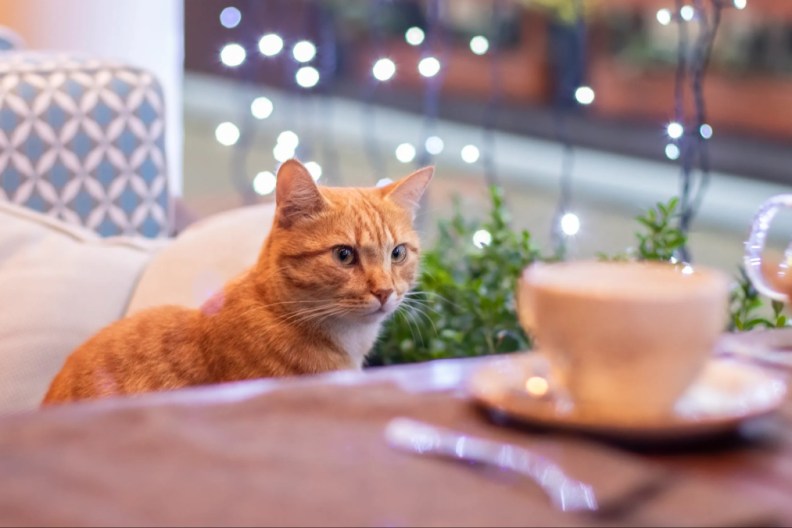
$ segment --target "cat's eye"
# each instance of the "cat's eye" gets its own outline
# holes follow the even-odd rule
[[[407,255],[407,248],[402,244],[397,246],[393,249],[391,254],[392,262],[397,263],[401,263],[406,259]]]
[[[348,246],[337,246],[333,248],[333,254],[335,259],[341,264],[348,266],[353,265],[356,261],[356,253],[354,249]]]

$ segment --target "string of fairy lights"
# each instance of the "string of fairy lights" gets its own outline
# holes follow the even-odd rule
[[[294,74],[294,81],[297,86],[306,90],[314,89],[321,81],[320,71],[310,63],[317,57],[317,46],[308,39],[300,39],[290,45],[282,36],[275,32],[267,32],[258,39],[258,52],[264,59],[277,57],[283,53],[290,52],[292,59],[299,65]],[[419,152],[414,143],[405,141],[395,146],[393,153],[398,162],[409,164],[423,157],[422,162],[443,152],[445,148],[444,140],[434,133],[423,140],[423,151]],[[300,143],[300,137],[292,130],[284,130],[278,136],[272,152],[276,162],[281,163],[295,155]],[[248,60],[248,52],[239,42],[229,42],[222,46],[219,53],[220,62],[229,69],[237,68]],[[415,66],[420,76],[429,82],[440,77],[443,67],[442,59],[430,53],[421,57]],[[386,83],[397,75],[397,64],[389,57],[383,56],[374,60],[371,67],[371,78],[380,83]],[[231,147],[238,143],[242,134],[239,127],[231,121],[224,121],[215,128],[215,137],[220,144]],[[270,171],[263,171],[256,174],[252,181],[252,187],[257,194],[264,196],[271,194],[275,188],[275,175]],[[275,110],[273,101],[265,96],[258,96],[250,104],[250,113],[258,120],[268,119]],[[242,12],[236,6],[227,6],[221,10],[219,17],[221,25],[228,29],[236,28],[242,20]],[[409,46],[419,47],[426,43],[426,32],[418,26],[411,26],[404,33],[404,40]],[[461,147],[459,155],[466,164],[475,164],[481,159],[481,151],[477,145],[470,143]],[[489,39],[483,35],[475,35],[470,39],[469,46],[471,53],[481,56],[487,54],[490,48]],[[315,160],[304,163],[316,181],[322,177],[323,167]]]
[[[700,204],[709,179],[709,163],[706,143],[714,134],[713,127],[707,122],[702,85],[723,7],[733,7],[739,10],[747,8],[747,0],[709,0],[709,10],[702,0],[693,0],[693,5],[676,0],[675,6],[657,10],[656,21],[663,26],[678,24],[678,50],[674,117],[664,126],[668,140],[663,148],[666,158],[680,164],[681,228],[686,232]],[[427,31],[416,25],[406,29],[402,37],[409,46],[420,47],[423,53],[413,66],[426,83],[425,118],[421,142],[403,141],[395,146],[393,154],[398,162],[426,164],[445,150],[445,141],[435,133],[439,87],[447,64],[428,42]],[[318,54],[317,45],[308,38],[292,39],[270,30],[259,37],[256,51],[265,60],[289,54],[292,63],[293,81],[298,88],[310,92],[322,86],[323,75],[314,63]],[[581,229],[581,221],[570,205],[573,147],[566,137],[565,125],[559,116],[559,140],[565,146],[559,181],[561,190],[554,219],[553,238],[557,248],[565,246],[566,240],[575,237]],[[495,183],[492,126],[494,110],[490,107],[484,118],[484,151],[472,141],[459,149],[460,160],[471,165],[483,161],[488,183]],[[373,60],[370,71],[372,84],[387,83],[396,77],[400,69],[411,65],[398,64],[377,47],[380,55]],[[301,143],[297,133],[287,128],[278,134],[271,153],[276,162],[281,163],[296,155]],[[227,42],[219,51],[220,62],[229,69],[237,68],[249,60],[247,48],[237,42]],[[217,125],[214,135],[220,144],[231,147],[237,145],[243,133],[233,121],[226,121]],[[255,194],[261,196],[271,195],[275,191],[276,177],[271,170],[256,172],[250,183]],[[249,102],[249,114],[256,120],[268,120],[276,110],[274,102],[263,94]],[[479,34],[468,39],[469,52],[479,56],[492,55],[492,60],[497,60],[497,47],[485,35]],[[227,6],[218,14],[221,25],[228,29],[237,28],[244,14],[235,6]],[[573,91],[576,103],[583,107],[595,104],[596,94],[591,86],[582,84]],[[685,118],[685,80],[690,82],[694,112],[693,118]],[[318,161],[309,159],[304,164],[316,182],[323,176],[323,167]],[[473,243],[479,247],[491,243],[491,235],[482,230],[475,233]],[[697,25],[698,37],[691,49],[688,32],[693,24]],[[369,156],[377,174],[382,174],[377,152]],[[439,30],[431,16],[426,29],[431,33]],[[686,262],[691,258],[685,247],[679,257]],[[437,8],[438,0],[432,0],[428,6]],[[499,94],[493,94],[491,102],[496,101]],[[577,16],[583,16],[581,8]]]
[[[656,18],[659,24],[666,26],[677,23],[677,58],[674,93],[674,117],[666,124],[665,131],[669,140],[664,147],[665,156],[670,160],[680,162],[680,209],[679,228],[687,235],[692,221],[700,207],[710,179],[708,144],[714,133],[712,125],[708,123],[703,87],[704,75],[709,63],[714,42],[718,32],[723,8],[742,10],[747,7],[747,0],[694,0],[692,5],[686,4],[681,0],[675,0],[674,9],[664,8],[657,11]],[[687,90],[692,96],[693,114],[690,118],[686,116],[685,106]],[[687,262],[692,260],[688,246],[683,246],[676,259]],[[691,36],[694,22],[697,30],[696,38],[691,45]]]

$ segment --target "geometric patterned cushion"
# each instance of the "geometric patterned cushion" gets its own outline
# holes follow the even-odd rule
[[[148,237],[164,237],[170,234],[170,205],[164,144],[164,102],[160,85],[150,72],[118,62],[82,58],[68,54],[15,51],[0,52],[0,198],[93,230],[103,236],[139,234]]]

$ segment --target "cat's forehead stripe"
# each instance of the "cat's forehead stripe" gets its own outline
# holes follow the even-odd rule
[[[360,198],[351,213],[354,217],[355,243],[360,246],[373,242],[378,246],[383,246],[382,227],[385,221],[378,207],[377,208],[362,191],[359,196]]]

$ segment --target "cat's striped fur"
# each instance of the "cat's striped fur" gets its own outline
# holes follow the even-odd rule
[[[174,306],[155,307],[109,325],[71,354],[51,385],[43,403],[49,404],[255,378],[307,374],[343,369],[358,369],[372,346],[384,319],[393,312],[413,285],[417,272],[420,243],[412,224],[417,206],[434,170],[427,167],[383,188],[337,188],[317,187],[305,168],[297,160],[289,160],[279,168],[276,192],[277,209],[273,225],[256,264],[197,310]]]

